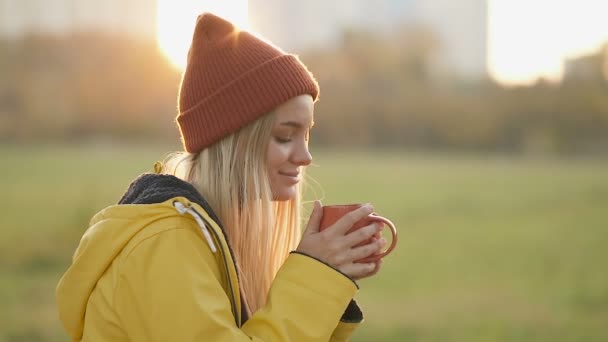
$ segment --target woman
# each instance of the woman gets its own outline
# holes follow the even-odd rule
[[[198,18],[187,66],[181,85],[177,120],[186,152],[173,155],[163,164],[155,165],[156,174],[144,174],[133,182],[117,205],[108,207],[95,215],[57,289],[60,318],[74,341],[311,341],[346,340],[363,317],[353,298],[358,288],[354,281],[378,273],[380,262],[367,264],[353,262],[379,251],[385,243],[382,238],[363,246],[353,247],[377,234],[381,227],[372,225],[346,235],[352,224],[373,212],[370,205],[353,212],[322,232],[318,229],[321,216],[320,203],[316,202],[305,232],[300,234],[300,185],[305,167],[312,161],[308,148],[309,130],[313,123],[313,107],[319,91],[315,79],[297,58],[211,14],[204,14]]]

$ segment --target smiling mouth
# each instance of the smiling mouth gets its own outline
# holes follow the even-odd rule
[[[292,181],[299,182],[300,178],[299,177],[300,174],[296,172],[296,173],[279,172],[279,174],[292,180]]]
[[[278,173],[285,176],[297,178],[299,175],[299,173],[297,172],[280,172]]]

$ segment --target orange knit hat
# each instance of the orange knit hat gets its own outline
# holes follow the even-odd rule
[[[186,69],[183,75],[180,89],[177,120],[185,150],[192,153],[198,152],[270,112],[279,105],[295,96],[309,93],[316,101],[319,91],[318,84],[312,75],[296,56],[284,52],[277,47],[245,31],[239,31],[229,22],[212,14],[206,13],[198,17]]]

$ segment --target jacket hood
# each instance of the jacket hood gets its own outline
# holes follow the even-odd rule
[[[134,236],[152,222],[166,217],[180,215],[170,202],[165,203],[173,198],[182,197],[198,204],[205,209],[212,219],[219,225],[219,221],[208,204],[197,190],[189,183],[171,175],[143,174],[133,181],[117,205],[110,206],[97,213],[91,220],[90,225],[84,234],[73,256],[72,264],[61,279],[56,290],[57,301],[60,318],[72,338],[81,339],[86,309],[89,298],[98,281],[117,256]]]

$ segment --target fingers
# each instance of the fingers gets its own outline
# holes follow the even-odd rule
[[[349,259],[351,259],[354,261],[362,259],[381,251],[384,246],[386,245],[387,241],[383,238],[382,238],[365,245],[353,248],[350,251]]]
[[[375,263],[375,267],[373,271],[370,273],[364,276],[365,277],[370,277],[377,274],[381,268],[383,262],[381,258],[380,260],[379,260]]]
[[[358,280],[371,277],[375,275],[379,272],[381,268],[383,263],[383,259],[381,259],[374,262],[359,264],[360,265],[365,265],[361,268],[352,268],[353,272],[355,272],[358,274],[355,276],[351,276],[354,280]],[[371,271],[367,271],[365,270],[370,270],[371,268]]]
[[[344,235],[353,225],[373,212],[373,207],[369,204],[365,204],[359,208],[348,213],[342,217],[333,225],[331,230],[335,232],[335,234]]]
[[[370,273],[374,271],[376,267],[376,263],[372,262],[370,263],[353,263],[345,265],[341,268],[342,272],[348,275],[355,280],[361,279],[367,277]]]
[[[306,229],[297,250],[317,258],[336,268],[355,280],[372,276],[378,272],[382,262],[374,259],[374,255],[380,256],[380,252],[387,243],[380,233],[383,227],[383,222],[374,222],[365,227],[359,228],[346,234],[354,225],[370,215],[373,211],[373,207],[369,203],[345,215],[325,231],[319,233],[319,228],[323,214],[323,210],[320,201],[315,201]]]
[[[315,233],[319,232],[319,228],[322,216],[322,206],[320,200],[315,200],[314,203],[313,210],[310,217],[305,231],[304,234],[308,234]]]
[[[352,232],[345,236],[343,243],[348,247],[358,246],[357,245],[374,237],[380,237],[380,234],[379,234],[383,227],[384,226],[376,222],[361,228]]]

